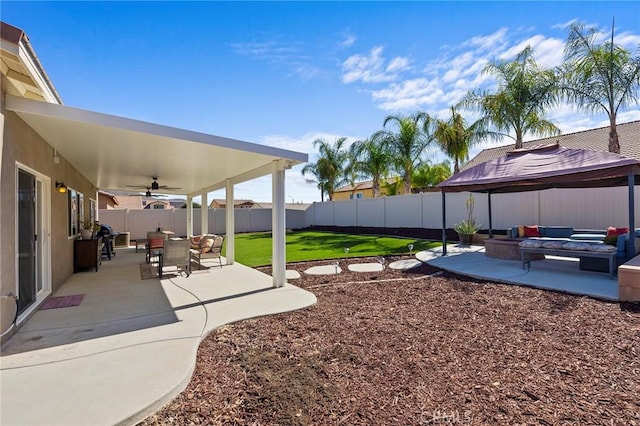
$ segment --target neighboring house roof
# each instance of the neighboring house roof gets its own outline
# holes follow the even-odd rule
[[[295,202],[297,203],[285,203],[285,209],[292,210],[299,210],[303,211],[307,209],[312,204],[308,203],[299,203]],[[259,202],[260,208],[267,209],[271,209],[273,204],[270,202]]]
[[[118,207],[120,209],[142,209],[143,205],[142,196],[140,195],[119,195],[118,198],[119,202]]]
[[[253,200],[241,199],[234,199],[234,207],[247,206],[253,206],[256,204]],[[213,207],[218,206],[222,208],[226,206],[226,199],[213,199],[210,204],[209,206],[213,208]]]
[[[333,192],[349,192],[361,190],[372,189],[373,187],[373,182],[369,180],[370,181],[365,181],[359,182],[354,185],[348,185],[338,188]],[[391,177],[393,178],[382,179],[380,183],[381,187],[387,184],[391,183],[395,183],[398,177]]]
[[[562,147],[580,149],[585,149],[604,152],[608,152],[608,148],[609,126],[598,128],[528,141],[523,143],[523,148],[528,148],[539,145],[545,145],[557,143]],[[620,154],[624,156],[640,160],[640,120],[616,125],[620,146]],[[485,149],[463,166],[461,170],[465,170],[487,161],[502,157],[515,148],[515,143],[498,147]]]
[[[104,191],[98,191],[99,196],[103,196],[110,199],[114,205],[118,205],[120,204],[119,199],[115,196],[117,195]]]

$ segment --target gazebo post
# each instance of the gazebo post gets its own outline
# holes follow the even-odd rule
[[[491,194],[491,190],[487,191],[488,199],[488,205],[489,225],[489,239],[493,238],[492,219],[492,213]]]
[[[634,256],[636,252],[635,243],[635,201],[634,197],[635,187],[635,175],[633,171],[631,171],[628,176],[628,201],[629,223],[629,238],[627,244],[627,252],[630,257]]]
[[[447,247],[446,228],[446,198],[444,188],[442,190],[442,248],[442,254],[444,257],[447,253],[447,250],[446,245]]]

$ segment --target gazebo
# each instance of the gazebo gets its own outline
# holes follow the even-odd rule
[[[442,231],[443,255],[446,255],[446,193],[467,191],[487,194],[489,215],[489,237],[493,237],[491,205],[491,194],[496,193],[520,192],[558,188],[586,188],[628,186],[629,230],[635,229],[635,211],[634,186],[640,183],[640,161],[613,153],[579,149],[570,149],[555,144],[523,149],[514,150],[499,158],[482,163],[461,172],[438,185],[442,194]],[[635,253],[635,241],[630,237],[628,252]]]

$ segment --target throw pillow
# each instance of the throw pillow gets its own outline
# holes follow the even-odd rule
[[[521,238],[525,237],[524,225],[520,225],[516,228],[518,228],[518,237]]]
[[[191,239],[190,244],[190,248],[193,249],[197,250],[200,248],[200,244],[201,236],[197,235],[199,236],[192,236]]]
[[[629,228],[623,228],[609,227],[607,230],[607,237],[618,236],[626,233],[629,232]]]
[[[537,237],[541,236],[537,225],[533,225],[535,226],[523,226],[524,230],[525,237]]]
[[[202,253],[208,253],[213,245],[214,241],[214,237],[206,237],[201,240],[200,249]]]

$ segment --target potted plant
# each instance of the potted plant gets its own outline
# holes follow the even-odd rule
[[[464,220],[454,225],[454,230],[458,233],[460,244],[471,244],[473,239],[473,235],[477,233],[481,228],[483,224],[476,224],[473,216],[473,212],[475,203],[474,197],[470,194],[468,199],[466,201],[467,219]]]

